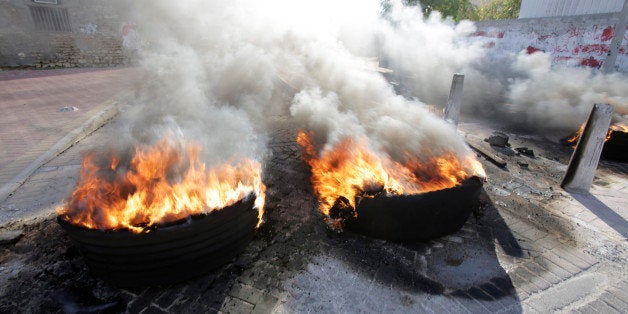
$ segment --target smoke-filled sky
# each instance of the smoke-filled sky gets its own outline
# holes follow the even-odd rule
[[[386,151],[397,160],[406,151],[424,158],[427,151],[436,154],[452,150],[462,155],[470,152],[455,130],[425,108],[424,104],[445,105],[453,73],[465,73],[464,102],[465,111],[499,116],[501,120],[522,122],[535,128],[544,127],[568,131],[575,130],[584,121],[593,102],[612,102],[621,115],[628,114],[628,81],[623,74],[595,75],[588,69],[552,69],[546,54],[514,55],[504,60],[494,60],[482,46],[481,39],[468,36],[475,31],[475,26],[466,20],[458,24],[435,13],[426,19],[418,7],[404,7],[400,0],[390,0],[384,11],[380,0],[270,0],[188,1],[147,0],[133,2],[132,15],[144,44],[141,54],[141,64],[146,70],[146,86],[138,93],[141,106],[129,115],[134,124],[131,135],[136,139],[155,138],[173,130],[202,143],[207,150],[209,160],[223,160],[238,156],[263,158],[269,118],[275,115],[289,115],[304,128],[315,131],[317,140],[332,145],[347,136],[370,138],[374,149]],[[386,76],[375,70],[378,63],[394,71]]]

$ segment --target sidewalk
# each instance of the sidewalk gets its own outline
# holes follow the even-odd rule
[[[0,189],[5,194],[11,193],[37,168],[47,160],[36,161],[63,139],[71,140],[66,145],[72,145],[72,139],[66,136],[100,113],[112,102],[106,102],[123,91],[132,88],[139,75],[136,68],[114,68],[112,69],[73,69],[0,71],[0,107],[2,111],[0,119]],[[62,151],[68,147],[56,147]],[[4,199],[7,195],[0,195],[0,200]],[[54,151],[52,155],[59,153]]]

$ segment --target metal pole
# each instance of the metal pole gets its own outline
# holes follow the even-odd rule
[[[614,35],[611,41],[608,54],[602,65],[601,71],[604,73],[610,73],[614,71],[614,67],[624,36],[628,19],[628,0],[625,0],[623,8],[619,16],[619,20],[615,27]]]
[[[592,184],[610,124],[613,112],[613,107],[608,104],[595,104],[589,116],[585,127],[582,133],[572,156],[564,178],[561,185],[566,191],[583,192],[588,192]]]
[[[454,74],[451,87],[449,96],[445,110],[445,120],[457,126],[459,121],[459,117],[462,100],[464,78],[464,74]]]

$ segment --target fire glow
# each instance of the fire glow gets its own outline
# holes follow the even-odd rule
[[[610,126],[607,133],[605,140],[605,142],[607,142],[612,138],[612,134],[617,131],[617,132],[621,132],[628,133],[628,126],[620,123],[618,123]],[[573,145],[571,147],[575,149],[579,139],[581,136],[583,132],[586,125],[586,123],[583,123],[575,134],[566,141],[571,144]]]
[[[147,232],[155,225],[185,219],[198,214],[207,214],[233,204],[252,193],[256,194],[255,207],[258,211],[258,227],[262,220],[266,189],[261,180],[261,163],[250,159],[244,159],[232,164],[227,163],[208,169],[199,158],[200,146],[192,143],[164,138],[153,146],[136,145],[130,163],[124,166],[119,155],[111,153],[100,156],[94,152],[84,157],[77,186],[67,204],[57,209],[58,214],[74,225],[92,229],[108,230],[126,228],[136,233]]]
[[[407,161],[403,164],[392,160],[387,156],[382,156],[369,149],[366,140],[357,140],[348,138],[338,143],[333,149],[325,150],[320,154],[314,149],[313,133],[308,134],[300,130],[297,141],[303,149],[303,159],[310,165],[312,173],[311,179],[314,190],[320,201],[319,209],[326,215],[330,215],[330,210],[341,196],[346,198],[354,210],[356,216],[356,197],[369,197],[370,192],[378,190],[392,195],[413,194],[418,194],[450,188],[458,185],[466,179],[473,176],[486,177],[483,167],[472,155],[460,160],[452,153],[446,153],[423,162],[408,154]]]

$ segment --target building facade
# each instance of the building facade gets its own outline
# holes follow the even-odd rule
[[[2,0],[0,4],[0,67],[6,68],[19,67],[33,67],[37,68],[56,67],[107,67],[128,64],[137,45],[133,41],[137,36],[134,24],[125,17],[124,12],[128,12],[123,8],[130,2],[118,0]]]

